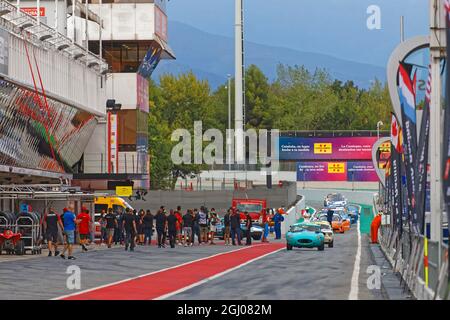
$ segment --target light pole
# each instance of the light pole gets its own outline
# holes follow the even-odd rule
[[[380,138],[380,127],[384,125],[385,124],[381,121],[378,121],[377,124],[377,142]],[[381,183],[379,180],[378,191],[378,202],[379,204],[381,193]],[[379,161],[379,159],[377,162],[377,166]],[[378,155],[378,152],[377,153]]]
[[[244,129],[243,118],[243,67],[244,63],[243,58],[243,0],[235,0],[235,120],[234,118],[235,124],[234,131],[235,137],[235,157],[236,163],[240,164],[245,161],[243,127]]]
[[[377,124],[377,137],[379,140],[380,136],[380,127],[384,125],[385,124],[381,121],[378,121]]]
[[[227,87],[228,91],[228,130],[231,130],[231,75],[229,74],[227,75],[228,79],[228,83]],[[227,145],[228,151],[228,166],[229,172],[231,169],[231,142],[232,140],[230,139],[232,138],[227,135],[227,141],[228,147]]]

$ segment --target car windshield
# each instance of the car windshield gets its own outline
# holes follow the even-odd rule
[[[335,195],[330,195],[329,198],[331,201],[343,201],[344,199],[344,197],[342,195],[338,194],[333,194]]]
[[[320,226],[322,230],[330,230],[331,228],[332,227],[328,224],[321,224]]]
[[[134,210],[134,209],[130,204],[125,201],[124,202],[125,207],[131,209],[129,210]]]
[[[358,212],[358,208],[354,206],[347,206],[347,210],[351,212],[356,213]]]
[[[320,230],[319,226],[307,225],[294,225],[293,227],[292,225],[290,231],[293,232],[299,232],[308,231],[313,232],[320,231]]]
[[[244,211],[251,212],[260,212],[262,209],[262,205],[260,204],[239,204],[238,203],[237,208],[240,212],[246,212]]]

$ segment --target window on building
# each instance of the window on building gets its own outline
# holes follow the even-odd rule
[[[136,151],[137,129],[137,110],[120,110],[118,114],[119,118],[118,125],[118,137],[119,151]]]

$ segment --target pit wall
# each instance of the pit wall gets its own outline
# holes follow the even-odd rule
[[[179,204],[182,208],[183,212],[189,208],[198,208],[203,205],[210,209],[214,208],[222,215],[231,205],[233,198],[249,198],[266,199],[268,208],[278,208],[283,206],[287,209],[297,202],[297,188],[296,183],[285,183],[283,187],[273,186],[272,189],[267,189],[266,186],[256,186],[247,190],[221,190],[213,191],[209,190],[195,191],[176,190],[174,191],[149,191],[145,197],[146,201],[139,200],[137,201],[128,201],[132,207],[138,210],[143,209],[145,210],[150,209],[154,214],[162,204],[168,209],[175,209]]]

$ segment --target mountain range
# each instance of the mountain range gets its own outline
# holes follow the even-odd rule
[[[177,60],[165,60],[160,62],[152,77],[157,81],[160,75],[167,73],[176,74],[192,70],[198,78],[208,80],[213,90],[227,81],[227,74],[234,75],[234,38],[209,33],[177,21],[169,21],[169,43],[176,55]],[[351,80],[357,85],[364,88],[369,87],[374,79],[385,81],[386,75],[383,67],[346,60],[324,54],[309,52],[274,46],[265,45],[252,42],[245,42],[245,65],[256,64],[272,82],[276,77],[276,69],[278,64],[295,65],[304,65],[308,70],[313,71],[318,67],[327,70],[332,77],[342,81]]]

